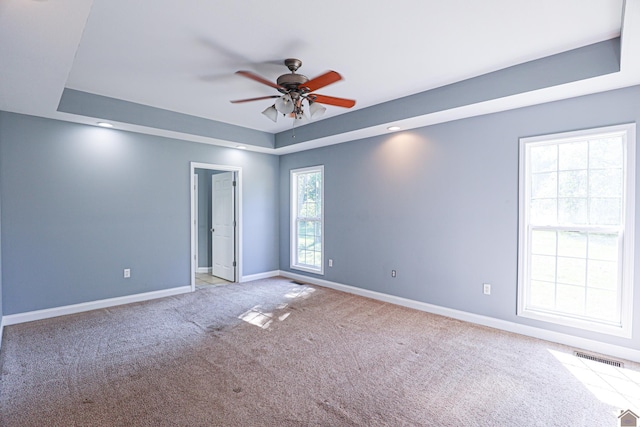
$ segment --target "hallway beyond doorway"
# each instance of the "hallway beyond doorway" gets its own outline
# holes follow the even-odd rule
[[[220,286],[229,284],[234,283],[212,275],[209,273],[196,273],[195,281],[196,286]]]

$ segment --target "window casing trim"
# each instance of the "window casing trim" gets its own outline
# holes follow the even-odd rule
[[[290,170],[290,268],[296,270],[322,275],[324,275],[324,258],[325,251],[324,238],[325,234],[324,221],[324,209],[325,205],[324,192],[324,165],[313,166],[295,169]],[[303,220],[308,219],[303,217],[297,218],[297,199],[296,176],[299,174],[310,173],[319,171],[321,175],[321,213],[320,217],[321,235],[321,257],[320,268],[313,268],[307,265],[297,263],[297,224],[298,220]]]
[[[635,123],[524,138],[519,139],[519,166],[518,273],[517,310],[518,316],[625,338],[632,338],[633,309],[635,212],[635,192],[636,142]],[[623,140],[624,169],[623,182],[623,194],[625,206],[622,212],[622,226],[602,227],[586,226],[567,227],[568,231],[583,229],[593,232],[606,229],[617,229],[620,233],[619,243],[622,247],[619,269],[620,269],[621,283],[619,306],[621,316],[620,323],[599,322],[575,317],[566,316],[527,307],[527,279],[529,275],[528,269],[530,264],[529,253],[531,226],[529,222],[527,205],[530,198],[529,170],[527,149],[534,145],[554,145],[560,143],[567,143],[584,140],[586,136],[593,137],[621,136]],[[562,229],[559,225],[554,229]]]

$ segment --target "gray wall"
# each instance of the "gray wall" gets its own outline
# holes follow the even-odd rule
[[[595,339],[640,350],[640,315],[634,318],[634,340],[626,340],[516,317],[516,302],[518,234],[518,139],[522,137],[640,121],[640,86],[441,124],[282,156],[280,160],[280,269],[303,274],[289,268],[289,171],[294,168],[323,164],[325,172],[325,274],[322,279],[464,311]],[[482,283],[492,283],[492,296],[482,296]],[[640,277],[640,250],[636,250],[636,285]],[[640,288],[635,285],[635,306],[640,308]],[[398,270],[397,278],[391,278],[391,269]],[[328,258],[334,259],[334,267],[328,268]]]
[[[190,284],[190,161],[238,166],[243,167],[243,202],[244,210],[243,273],[247,275],[278,269],[278,158],[274,156],[171,139],[63,122],[0,111],[0,191],[2,195],[2,257],[3,311],[5,315],[176,287]],[[123,279],[123,268],[131,268],[131,279]]]

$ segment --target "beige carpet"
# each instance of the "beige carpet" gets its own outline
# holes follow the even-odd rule
[[[271,279],[242,284],[201,288],[197,292],[153,301],[6,327],[1,355],[0,426],[612,426],[616,426],[619,410],[640,404],[640,369],[635,363],[620,369],[575,358],[566,347],[473,325],[319,287],[296,285],[285,279]]]

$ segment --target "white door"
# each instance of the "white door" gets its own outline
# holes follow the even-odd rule
[[[218,174],[212,176],[212,249],[212,275],[222,278],[229,281],[235,281],[235,268],[234,264],[235,244],[235,201],[234,172],[227,172]]]

